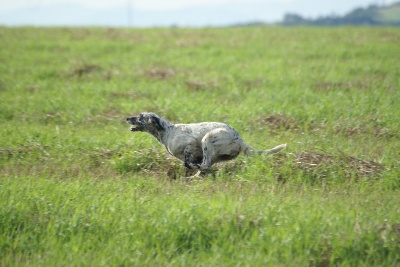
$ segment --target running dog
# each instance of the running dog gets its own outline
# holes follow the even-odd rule
[[[154,113],[144,112],[136,116],[126,118],[127,123],[132,125],[130,129],[133,132],[146,132],[154,136],[167,150],[171,155],[184,162],[186,168],[199,170],[195,176],[201,175],[200,173],[208,171],[214,163],[235,159],[241,152],[245,155],[251,155],[258,154],[269,155],[280,151],[286,148],[286,143],[265,151],[261,150],[256,150],[250,146],[244,143],[239,133],[233,128],[225,123],[215,122],[206,122],[187,124],[173,124]]]

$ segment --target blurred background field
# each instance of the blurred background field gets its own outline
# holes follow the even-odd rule
[[[400,262],[399,166],[400,100],[400,31],[391,27],[289,28],[268,27],[126,29],[106,28],[68,28],[0,27],[0,204],[0,263],[5,266],[100,265],[183,265],[307,266],[349,266],[372,265],[397,266]],[[270,158],[240,158],[217,166],[214,175],[188,183],[183,177],[188,175],[182,163],[172,158],[150,135],[130,132],[124,118],[142,111],[155,112],[175,123],[210,121],[224,121],[239,131],[247,143],[262,150],[283,143],[288,143],[288,149]]]

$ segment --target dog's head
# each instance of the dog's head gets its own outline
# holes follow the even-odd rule
[[[155,113],[143,112],[136,116],[126,118],[127,123],[132,125],[130,129],[130,130],[134,132],[137,131],[148,132],[154,135],[156,132],[160,132],[165,130],[165,126],[162,124],[163,119]]]

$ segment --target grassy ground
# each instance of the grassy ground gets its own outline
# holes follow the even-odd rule
[[[200,266],[398,266],[400,262],[400,172],[399,168],[400,148],[400,62],[400,31],[395,28],[267,28],[186,29],[15,28],[0,28],[0,265],[5,266],[133,266]],[[151,135],[130,132],[123,118],[141,111],[153,111],[174,122],[223,121],[235,127],[249,144],[262,150],[283,143],[288,143],[288,149],[270,158],[244,158],[218,165],[213,175],[189,183],[181,177],[189,175],[180,162],[170,157]]]

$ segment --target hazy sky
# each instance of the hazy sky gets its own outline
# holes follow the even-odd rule
[[[227,25],[237,22],[261,21],[268,22],[276,22],[281,20],[286,13],[295,13],[309,18],[333,14],[342,15],[358,7],[366,7],[372,4],[380,5],[394,3],[400,0],[274,0],[7,0],[0,0],[0,24],[9,25],[79,25],[120,26],[156,26],[181,25],[192,26],[215,25]]]
[[[129,4],[138,9],[143,10],[170,10],[187,8],[191,7],[208,6],[212,6],[230,4],[266,3],[277,4],[275,3],[285,4],[289,7],[293,4],[303,3],[305,6],[315,1],[309,0],[10,0],[12,1],[2,0],[0,3],[0,11],[4,11],[17,8],[26,7],[42,7],[61,4],[71,3],[93,8],[107,8],[119,6],[126,6]],[[339,0],[331,1],[325,0],[327,6],[333,6],[328,2],[333,2],[340,9],[341,6],[366,6],[370,4],[387,4],[395,2],[397,0]]]

